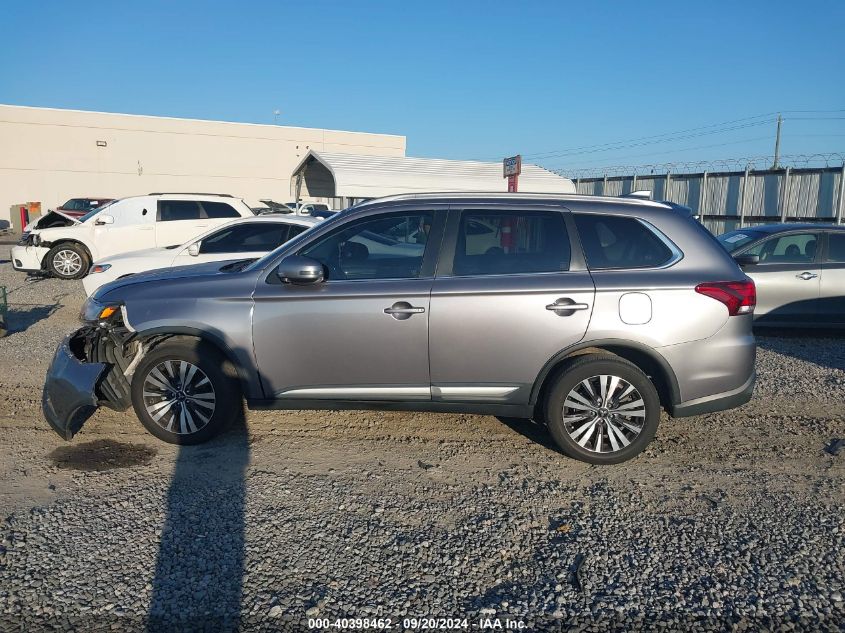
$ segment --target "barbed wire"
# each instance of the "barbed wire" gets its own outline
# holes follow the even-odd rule
[[[774,162],[774,155],[757,156],[695,161],[682,161],[636,165],[621,165],[570,169],[566,168],[554,169],[553,172],[571,179],[595,178],[629,176],[646,176],[672,174],[688,174],[710,172],[762,171],[771,169]],[[778,167],[782,169],[787,167],[796,169],[807,168],[821,168],[840,167],[845,165],[845,152],[828,152],[830,153],[792,154],[780,156],[778,160]]]

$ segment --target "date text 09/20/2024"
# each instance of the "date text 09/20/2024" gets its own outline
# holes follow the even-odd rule
[[[402,620],[387,618],[308,618],[308,628],[312,630],[388,630],[397,628],[403,630],[523,630],[527,626],[520,620],[481,616],[476,620],[471,620],[467,618],[403,618]]]

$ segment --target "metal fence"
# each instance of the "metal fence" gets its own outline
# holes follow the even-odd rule
[[[638,174],[634,168],[629,175],[607,175],[587,178],[573,177],[579,194],[619,196],[636,191],[649,190],[655,200],[667,200],[690,207],[707,227],[716,234],[759,223],[802,221],[800,222],[832,222],[842,224],[845,219],[845,164],[835,167],[792,167],[756,170],[750,164],[742,171],[704,171],[697,173],[674,173],[667,169],[665,173]]]

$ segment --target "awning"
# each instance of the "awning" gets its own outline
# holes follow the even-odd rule
[[[464,161],[406,157],[393,157],[316,152],[311,149],[294,171],[291,178],[291,192],[292,196],[319,198],[343,197],[358,198],[373,198],[403,193],[426,192],[507,192],[507,185],[501,162]],[[573,181],[535,165],[523,163],[518,188],[521,193],[576,193]]]

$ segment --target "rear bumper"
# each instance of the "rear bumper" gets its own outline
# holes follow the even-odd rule
[[[65,440],[70,440],[99,406],[96,390],[97,385],[107,367],[105,363],[90,363],[80,360],[74,352],[84,340],[84,335],[79,331],[64,339],[56,351],[46,376],[42,399],[42,407],[45,418],[52,428]]]
[[[756,381],[756,369],[744,384],[736,389],[721,393],[680,403],[671,407],[670,414],[675,418],[701,415],[736,408],[750,401]]]

